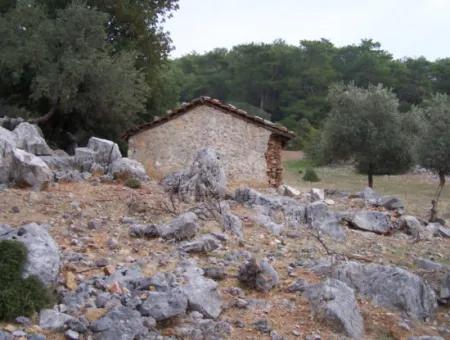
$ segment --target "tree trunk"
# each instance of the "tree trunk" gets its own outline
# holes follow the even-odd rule
[[[44,115],[40,117],[33,119],[32,118],[29,122],[33,124],[40,124],[48,122],[55,114],[57,109],[57,104],[55,105],[53,105],[48,112]]]
[[[369,165],[368,174],[368,186],[371,188],[373,188],[373,176],[372,165]]]
[[[438,171],[439,179],[439,184],[435,199],[434,198],[431,202],[432,206],[430,210],[430,215],[429,222],[434,222],[437,220],[438,210],[438,205],[441,194],[443,189],[446,182],[445,173],[441,171],[439,173]]]

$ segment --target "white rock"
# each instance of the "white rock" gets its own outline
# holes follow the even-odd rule
[[[325,194],[323,189],[316,188],[312,188],[310,192],[312,201],[324,200],[325,198]]]

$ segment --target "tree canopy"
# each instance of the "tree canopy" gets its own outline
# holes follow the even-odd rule
[[[369,85],[367,89],[357,87],[353,85],[336,84],[330,88],[328,98],[331,106],[331,110],[326,122],[322,133],[324,152],[331,155],[334,160],[354,160],[359,171],[368,175],[368,185],[373,187],[373,174],[384,174],[395,173],[407,170],[412,163],[411,150],[407,142],[407,135],[401,130],[401,119],[398,109],[398,100],[394,93],[380,85]]]

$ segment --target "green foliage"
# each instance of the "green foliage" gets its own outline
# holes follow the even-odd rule
[[[359,88],[352,84],[348,85],[336,84],[330,90],[328,97],[332,107],[330,115],[325,124],[322,137],[325,152],[332,155],[334,160],[355,160],[359,171],[369,175],[369,185],[371,185],[371,175],[376,174],[389,174],[402,172],[408,170],[412,163],[411,151],[406,133],[400,127],[401,117],[398,111],[398,100],[394,93],[380,85],[376,86],[369,85],[368,89]]]
[[[141,182],[136,178],[129,178],[125,181],[124,185],[130,188],[135,189],[141,188]]]
[[[4,321],[8,321],[12,320],[18,316],[29,316],[54,302],[54,297],[51,293],[39,279],[35,277],[29,277],[23,280],[21,276],[27,255],[27,251],[24,245],[18,241],[8,240],[0,241],[0,320]]]
[[[431,99],[426,101],[425,106],[422,111],[422,121],[420,137],[418,140],[418,149],[419,161],[421,165],[442,175],[450,175],[450,97],[445,94],[436,94]]]
[[[303,178],[304,181],[313,182],[319,182],[320,180],[320,179],[316,172],[313,168],[307,168],[305,171]]]

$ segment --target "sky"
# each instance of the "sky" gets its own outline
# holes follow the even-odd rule
[[[423,56],[430,60],[441,58],[450,57],[450,0],[179,0],[180,9],[163,25],[170,32],[175,49],[170,56],[175,58],[194,51],[201,53],[217,47],[230,48],[238,44],[253,42],[262,42],[269,43],[280,38],[293,45],[298,45],[300,40],[316,40],[325,37],[337,46],[359,43],[361,39],[370,38],[381,43],[382,48],[393,54],[395,58]]]

